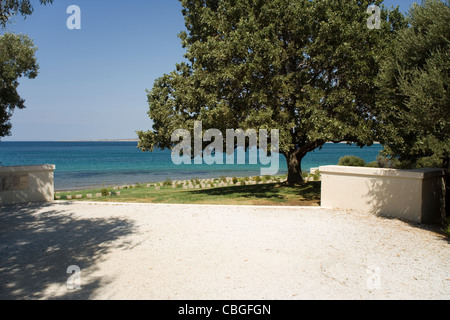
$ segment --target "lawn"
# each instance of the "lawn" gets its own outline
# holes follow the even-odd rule
[[[281,183],[269,183],[253,185],[232,186],[185,190],[181,187],[173,188],[170,186],[161,186],[159,190],[152,186],[140,185],[129,188],[118,190],[109,190],[112,195],[95,197],[96,194],[101,193],[100,189],[71,192],[66,192],[56,193],[61,200],[65,200],[70,194],[74,199],[76,195],[81,195],[82,199],[75,199],[71,201],[119,202],[140,203],[162,203],[187,204],[241,205],[294,206],[320,206],[321,183],[318,181],[313,181],[297,186],[291,186]],[[92,194],[94,198],[87,198],[86,194]],[[120,191],[120,195],[115,194]]]

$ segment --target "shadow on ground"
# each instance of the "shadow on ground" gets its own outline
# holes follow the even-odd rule
[[[208,196],[237,196],[245,198],[275,199],[285,199],[286,194],[296,195],[307,201],[320,200],[320,194],[321,182],[310,182],[302,186],[289,187],[288,185],[280,184],[249,185],[241,186],[224,187],[208,189],[191,190],[190,193]]]
[[[132,223],[123,219],[95,219],[75,217],[72,211],[72,203],[53,205],[38,205],[7,207],[0,207],[0,299],[85,299],[91,298],[98,288],[108,283],[108,279],[94,279],[84,276],[84,271],[94,272],[96,263],[102,260],[112,247],[125,249],[129,244],[123,239],[134,231],[134,227]],[[68,266],[77,265],[82,271],[82,285],[80,290],[69,290],[66,283],[71,275],[67,273]]]

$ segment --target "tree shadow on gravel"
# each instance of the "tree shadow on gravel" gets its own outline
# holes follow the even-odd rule
[[[320,200],[320,189],[321,185],[320,182],[311,182],[300,186],[292,187],[291,186],[277,183],[258,185],[251,185],[239,186],[223,187],[208,189],[199,189],[190,191],[190,193],[208,196],[237,196],[245,198],[275,199],[284,199],[286,193],[294,194],[307,201],[316,200]],[[285,191],[289,189],[289,193]]]
[[[0,299],[4,300],[27,299],[88,299],[93,297],[97,290],[108,283],[108,279],[96,279],[88,276],[96,269],[96,263],[100,262],[112,248],[125,249],[131,245],[124,238],[133,232],[135,226],[130,221],[114,218],[83,218],[82,213],[74,214],[75,208],[71,203],[52,204],[6,207],[0,207]],[[66,283],[71,275],[67,273],[68,266],[78,266],[81,270],[81,288],[77,290],[69,290]]]

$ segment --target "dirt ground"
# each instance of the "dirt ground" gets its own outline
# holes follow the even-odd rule
[[[90,203],[59,202],[50,204],[7,207],[0,207],[0,299],[126,299],[171,300],[267,300],[324,299],[450,299],[450,243],[433,227],[427,227],[355,212],[331,210],[312,207],[272,207]]]

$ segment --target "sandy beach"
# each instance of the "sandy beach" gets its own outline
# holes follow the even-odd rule
[[[147,299],[151,300],[246,299],[446,299],[450,299],[450,246],[448,241],[431,228],[361,213],[302,207],[260,207],[136,204],[112,204],[55,202],[50,204],[9,207],[0,207],[0,299]],[[80,288],[70,290],[66,284],[74,279],[67,272],[68,266],[78,266],[81,272]]]

